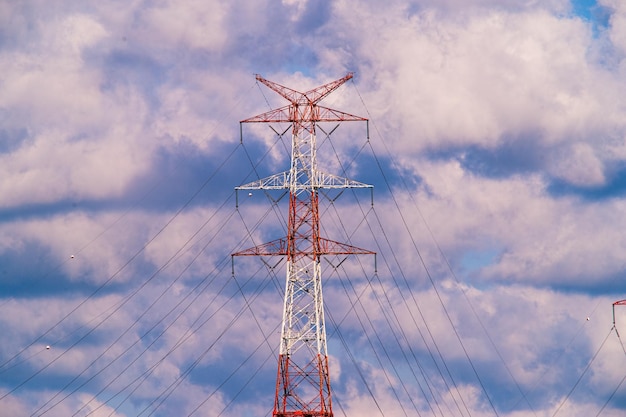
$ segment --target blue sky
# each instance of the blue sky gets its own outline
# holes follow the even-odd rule
[[[289,133],[279,136],[266,126],[246,124],[241,144],[239,121],[285,104],[276,94],[255,82],[254,73],[302,92],[355,71],[355,78],[328,97],[322,104],[369,118],[369,139],[363,122],[342,125],[327,138],[319,132],[320,160],[327,171],[375,185],[373,207],[369,190],[326,195],[322,202],[324,233],[330,238],[377,251],[377,257],[332,257],[324,261],[324,285],[335,415],[556,417],[623,416],[626,409],[626,354],[619,336],[626,334],[626,307],[617,306],[615,332],[611,304],[626,297],[624,248],[626,169],[626,6],[618,0],[587,1],[465,0],[380,1],[109,1],[34,0],[0,3],[0,379],[0,416],[61,416],[270,415],[273,403],[284,270],[280,260],[237,258],[233,269],[231,253],[284,235],[286,198],[279,193],[234,194],[235,186],[288,169]]]

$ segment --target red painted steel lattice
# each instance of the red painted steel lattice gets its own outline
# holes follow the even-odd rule
[[[289,105],[243,120],[242,123],[291,123],[292,135],[291,165],[289,170],[236,188],[239,189],[289,189],[289,211],[287,236],[233,254],[233,256],[283,256],[287,258],[285,294],[273,416],[333,417],[321,280],[320,256],[327,255],[373,254],[374,252],[321,237],[319,211],[318,190],[325,188],[364,188],[372,186],[322,172],[317,169],[316,152],[316,122],[366,121],[367,119],[318,105],[320,101],[354,76],[349,72],[345,77],[302,93],[265,79],[257,74],[256,79],[289,101]]]

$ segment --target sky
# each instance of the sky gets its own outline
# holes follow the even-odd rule
[[[267,416],[272,414],[284,279],[284,259],[231,257],[232,253],[285,235],[287,198],[280,193],[234,193],[235,187],[289,168],[289,127],[238,123],[287,102],[255,80],[255,74],[302,92],[354,72],[354,77],[321,103],[370,121],[319,125],[319,163],[329,172],[374,185],[374,189],[324,193],[321,203],[323,232],[329,238],[376,251],[377,256],[329,257],[322,263],[334,416],[387,416],[614,417],[626,414],[626,306],[612,304],[625,298],[626,160],[626,3],[619,0],[344,0],[317,2],[312,0],[158,1],[0,0],[0,416]]]

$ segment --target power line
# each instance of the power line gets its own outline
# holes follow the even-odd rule
[[[552,417],[555,417],[563,406],[568,400],[591,366],[595,360],[597,356],[604,346],[610,335],[614,329],[614,325],[609,331],[607,335],[594,354],[591,359],[587,364],[583,371],[580,374],[578,378],[570,390],[556,409],[552,415]]]

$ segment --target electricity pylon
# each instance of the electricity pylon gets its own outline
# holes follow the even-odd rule
[[[289,208],[287,236],[232,254],[234,256],[283,256],[287,257],[286,278],[281,335],[273,416],[333,417],[322,291],[320,258],[324,255],[374,254],[374,252],[325,238],[320,235],[320,219],[318,205],[318,189],[369,188],[373,186],[323,172],[317,168],[316,123],[323,122],[368,121],[364,118],[318,105],[320,101],[353,77],[351,72],[342,78],[302,93],[256,75],[257,80],[287,100],[290,104],[244,120],[240,123],[290,123],[292,130],[291,164],[289,170],[237,187],[236,190],[289,190]]]

